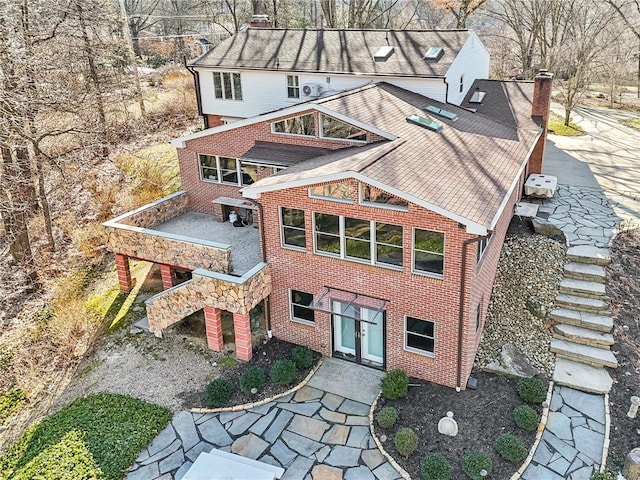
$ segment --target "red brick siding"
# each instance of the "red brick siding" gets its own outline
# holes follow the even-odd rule
[[[543,132],[536,145],[530,157],[528,168],[528,173],[542,173],[543,169],[544,157],[547,133],[547,127],[550,109],[552,88],[553,76],[549,74],[541,74],[535,77],[533,100],[532,101],[532,115],[541,117],[541,125]]]

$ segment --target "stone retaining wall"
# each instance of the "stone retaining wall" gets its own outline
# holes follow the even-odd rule
[[[121,224],[143,228],[151,228],[156,225],[163,223],[175,217],[183,214],[187,211],[188,203],[187,193],[184,190],[168,196],[114,219],[113,221]]]

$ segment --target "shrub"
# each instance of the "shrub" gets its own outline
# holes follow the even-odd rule
[[[615,480],[618,478],[616,474],[609,473],[595,472],[590,478],[590,480]]]
[[[534,409],[527,405],[522,405],[515,408],[513,412],[513,417],[514,421],[518,427],[524,430],[529,431],[535,431],[538,427],[540,420],[538,413]]]
[[[312,365],[313,361],[313,353],[308,347],[304,346],[296,346],[292,351],[291,358],[296,365],[297,369],[303,369],[308,368]]]
[[[408,375],[403,371],[398,369],[386,372],[381,381],[382,396],[386,399],[395,400],[406,396],[408,389]]]
[[[225,379],[215,379],[206,386],[205,393],[205,402],[212,407],[222,407],[229,399],[233,391],[233,387],[229,381]]]
[[[451,466],[443,455],[437,452],[432,452],[423,457],[420,462],[420,472],[422,480],[451,480],[452,468]]]
[[[270,371],[270,376],[272,380],[275,384],[282,385],[287,385],[292,383],[296,375],[297,370],[294,361],[287,359],[281,359],[276,362],[273,366]]]
[[[266,383],[266,376],[263,369],[259,367],[255,366],[248,366],[243,372],[240,377],[239,382],[240,389],[243,393],[247,394],[251,394],[251,391],[254,387],[258,392],[263,389]]]
[[[510,462],[515,463],[521,463],[524,459],[526,457],[527,451],[521,440],[513,434],[502,434],[497,439],[495,445],[495,450],[501,457]]]
[[[396,408],[388,406],[381,409],[376,415],[376,420],[379,426],[384,429],[390,428],[395,424],[398,417],[398,412]]]
[[[525,402],[533,404],[539,404],[546,398],[546,387],[538,378],[521,378],[517,384],[517,391],[519,395]]]
[[[401,427],[397,432],[394,439],[394,443],[395,447],[399,454],[406,458],[412,453],[414,452],[417,446],[418,440],[417,434],[410,428],[406,427]]]
[[[474,480],[483,480],[480,474],[481,470],[486,470],[488,474],[491,474],[493,466],[492,461],[486,453],[476,450],[470,450],[463,455],[462,462],[462,469],[468,476]]]

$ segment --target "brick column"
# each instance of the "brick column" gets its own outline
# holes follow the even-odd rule
[[[235,336],[236,356],[239,360],[243,360],[247,361],[251,359],[252,355],[252,347],[250,323],[250,318],[249,313],[245,314],[234,313],[233,316]]]
[[[120,292],[128,293],[132,290],[135,285],[135,279],[132,279],[130,271],[129,260],[126,255],[115,253],[115,261],[117,272]]]
[[[216,351],[222,351],[224,342],[223,341],[222,318],[222,309],[211,307],[205,307],[204,311],[207,341],[209,349]]]
[[[165,290],[169,289],[176,285],[176,277],[174,268],[168,265],[161,264],[160,267],[161,276],[163,288]]]

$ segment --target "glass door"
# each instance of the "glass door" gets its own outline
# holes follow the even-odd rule
[[[361,341],[361,351],[362,361],[366,360],[378,366],[382,366],[384,359],[384,351],[383,316],[383,312],[378,312],[364,307],[360,309],[361,317],[364,321],[360,322],[361,333],[360,337]]]
[[[334,354],[338,357],[344,358],[359,363],[379,367],[384,366],[384,313],[374,310],[338,301],[332,301],[333,320]]]
[[[354,316],[356,309],[352,306],[348,306],[338,301],[333,301],[333,311],[342,313],[350,317],[334,314],[333,317],[333,323],[335,343],[334,350],[348,357],[355,359],[356,355],[356,321],[352,318],[348,318]]]

